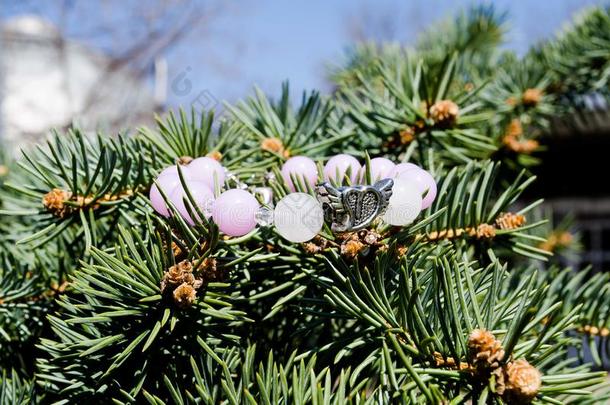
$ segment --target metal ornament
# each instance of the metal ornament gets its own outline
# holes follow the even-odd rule
[[[335,187],[326,181],[317,185],[316,191],[318,200],[322,205],[325,221],[331,224],[331,229],[335,232],[342,232],[359,230],[366,227],[378,216],[383,214],[387,208],[392,194],[393,179],[383,179],[372,185],[366,185]]]

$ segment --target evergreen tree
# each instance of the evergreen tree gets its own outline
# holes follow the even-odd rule
[[[328,98],[315,92],[304,94],[298,107],[291,106],[287,84],[276,101],[257,90],[254,96],[226,108],[227,114],[219,119],[210,112],[181,112],[158,119],[157,126],[114,137],[89,136],[77,130],[52,134],[46,145],[25,151],[19,161],[1,166],[0,264],[0,403],[229,403],[233,404],[428,403],[568,403],[589,404],[610,402],[610,386],[601,365],[610,353],[610,274],[560,267],[554,255],[564,244],[558,236],[564,228],[550,226],[538,200],[529,203],[519,197],[536,178],[530,173],[545,137],[552,136],[551,121],[580,114],[579,97],[591,93],[610,98],[610,9],[591,9],[564,33],[520,57],[501,49],[505,16],[479,6],[425,33],[414,48],[368,44],[358,47],[331,73],[337,90]],[[290,190],[278,171],[289,156],[306,155],[318,161],[342,151],[359,157],[380,156],[419,164],[435,175],[439,191],[436,201],[412,224],[401,228],[375,223],[365,231],[340,234],[326,229],[312,241],[295,245],[279,237],[272,227],[262,227],[243,237],[227,238],[211,220],[189,226],[180,215],[163,218],[151,209],[148,192],[157,173],[167,166],[183,164],[196,157],[212,156],[230,170],[226,185],[271,186],[276,202]],[[181,291],[177,285],[188,275],[201,285],[196,291]],[[197,209],[190,194],[186,204],[193,215]]]

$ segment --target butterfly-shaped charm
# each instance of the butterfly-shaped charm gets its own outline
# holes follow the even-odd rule
[[[392,193],[393,179],[383,179],[370,186],[369,185],[359,186],[335,187],[327,182],[322,183],[317,186],[317,195],[318,199],[322,205],[326,222],[331,223],[331,229],[335,232],[340,232],[353,231],[365,228],[378,216],[384,213],[387,208]]]

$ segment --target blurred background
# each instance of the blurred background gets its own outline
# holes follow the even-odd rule
[[[327,78],[329,65],[340,64],[347,50],[355,43],[364,41],[414,43],[423,29],[472,5],[472,1],[463,0],[403,1],[329,1],[288,2],[276,1],[152,0],[148,1],[124,0],[77,1],[71,0],[2,0],[0,7],[0,134],[12,148],[40,137],[53,127],[61,129],[75,122],[90,130],[97,128],[112,132],[150,121],[154,113],[178,106],[194,105],[203,108],[221,108],[221,100],[233,101],[249,93],[255,84],[268,94],[278,94],[282,80],[290,79],[293,98],[299,97],[302,90],[319,89],[325,93],[333,90]],[[533,44],[553,35],[583,7],[603,3],[590,0],[559,0],[552,2],[536,2],[520,0],[500,0],[493,3],[497,10],[506,13],[508,32],[504,46],[522,54]]]
[[[478,3],[466,0],[390,1],[332,1],[284,2],[280,1],[122,0],[79,1],[71,0],[2,0],[0,4],[0,138],[6,155],[16,155],[19,148],[44,138],[53,127],[61,131],[75,124],[91,133],[98,130],[111,134],[153,121],[154,115],[178,107],[222,110],[222,100],[233,102],[250,94],[253,86],[259,86],[266,94],[279,95],[281,82],[289,78],[292,98],[299,99],[302,91],[316,89],[328,94],[334,90],[330,78],[333,66],[345,64],[350,50],[359,42],[415,44],[423,30]],[[572,126],[553,125],[553,131],[562,136],[552,137],[536,174],[541,178],[532,189],[532,197],[544,196],[558,223],[557,243],[580,241],[584,251],[568,257],[568,264],[578,266],[591,264],[597,269],[610,269],[610,184],[607,180],[606,153],[610,150],[608,108],[590,95],[582,99],[585,114],[594,114],[585,121],[596,125],[579,129],[576,137]],[[522,56],[532,46],[553,36],[587,7],[608,3],[594,0],[558,0],[551,2],[515,0],[497,0],[492,4],[506,22],[505,47]],[[572,218],[569,223],[559,223],[566,215]]]

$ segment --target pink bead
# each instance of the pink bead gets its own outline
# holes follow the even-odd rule
[[[389,176],[391,178],[397,177],[404,172],[410,170],[422,170],[420,167],[412,163],[400,163],[396,165],[395,165],[393,169],[390,171]]]
[[[371,178],[373,182],[390,177],[389,174],[395,167],[397,165],[390,160],[386,158],[381,157],[377,157],[370,160],[370,166]],[[362,169],[364,176],[365,165]]]
[[[324,176],[327,181],[333,180],[341,184],[349,168],[351,170],[350,179],[352,183],[355,183],[361,168],[360,164],[357,159],[350,155],[344,154],[340,154],[331,158],[324,167]],[[339,174],[339,178],[337,178],[337,170]]]
[[[157,178],[156,182],[168,198],[174,190],[177,187],[181,184],[178,172],[176,166],[170,166],[162,171]],[[153,184],[150,189],[149,196],[152,205],[156,212],[165,217],[169,217],[170,213],[156,184]],[[185,179],[190,179],[190,173],[187,167],[181,167],[181,170]]]
[[[215,178],[218,185],[223,186],[225,179],[225,171],[222,165],[217,161],[208,157],[201,157],[191,161],[188,167],[194,180],[205,182],[207,184],[213,189],[215,186]]]
[[[188,181],[187,186],[197,206],[202,212],[206,218],[209,218],[210,214],[205,212],[211,202],[214,198],[214,194],[210,188],[206,183],[199,181]],[[169,198],[185,221],[192,226],[196,223],[190,216],[184,200],[188,198],[182,186],[178,185],[170,195]],[[200,222],[200,218],[197,217],[197,221]]]
[[[437,186],[435,181],[431,174],[423,169],[417,170],[407,170],[400,173],[398,177],[402,179],[407,179],[411,180],[418,185],[419,189],[422,193],[427,192],[422,201],[422,209],[426,209],[431,205],[435,198],[437,193]]]
[[[291,175],[295,177],[299,180],[302,178],[304,182],[312,187],[316,185],[318,178],[318,173],[316,163],[310,158],[303,156],[296,156],[287,160],[284,164],[281,170],[282,176],[292,191],[296,190],[291,178]]]
[[[247,234],[255,228],[256,224],[255,215],[259,205],[255,197],[247,191],[239,189],[231,189],[221,194],[215,201],[212,208],[212,218],[222,232],[230,236],[241,236]]]

